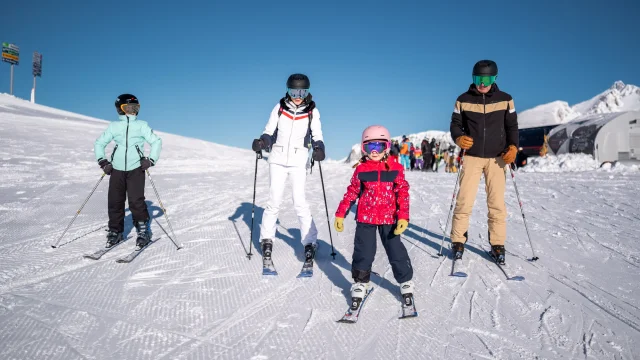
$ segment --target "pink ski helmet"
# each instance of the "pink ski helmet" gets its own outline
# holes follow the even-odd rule
[[[384,152],[388,152],[390,148],[390,134],[388,130],[384,127],[380,125],[373,125],[368,127],[363,131],[362,135],[361,148],[363,153],[367,153],[364,146],[364,143],[373,140],[383,140],[387,142],[387,146]]]

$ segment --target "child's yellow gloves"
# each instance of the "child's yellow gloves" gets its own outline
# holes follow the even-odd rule
[[[337,232],[342,232],[344,229],[343,223],[344,219],[345,218],[337,217],[335,218],[334,227]]]
[[[408,220],[403,219],[399,219],[397,223],[396,230],[395,228],[394,233],[395,235],[399,235],[403,233],[407,228],[409,223]]]

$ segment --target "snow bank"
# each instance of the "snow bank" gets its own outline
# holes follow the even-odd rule
[[[539,157],[529,158],[528,165],[520,169],[521,172],[568,172],[591,171],[624,172],[634,172],[639,170],[638,165],[627,165],[620,163],[613,165],[609,163],[600,167],[598,162],[590,155],[586,154],[563,154],[556,156],[549,155],[545,157]]]

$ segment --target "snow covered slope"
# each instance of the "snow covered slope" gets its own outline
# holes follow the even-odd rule
[[[522,112],[518,115],[520,128],[525,128],[560,124],[568,122],[580,116],[586,115],[627,111],[640,110],[640,88],[634,85],[629,84],[625,85],[622,81],[616,81],[610,88],[593,98],[570,107],[568,103],[563,101],[557,101],[541,105]]]
[[[267,163],[259,161],[253,259],[248,259],[255,156],[249,151],[163,133],[163,151],[158,165],[150,170],[183,250],[177,251],[162,230],[167,223],[149,184],[146,195],[153,217],[153,238],[159,240],[130,264],[116,264],[115,259],[135,247],[131,239],[96,262],[81,256],[104,245],[107,181],[100,185],[57,250],[51,248],[101,175],[93,156],[93,142],[107,123],[69,115],[0,95],[0,359],[381,359],[576,358],[599,359],[640,358],[640,284],[636,279],[640,268],[640,245],[638,238],[640,176],[637,172],[519,173],[517,178],[539,262],[528,262],[531,252],[511,182],[506,197],[508,211],[507,274],[526,278],[522,281],[508,280],[487,257],[486,198],[481,184],[469,232],[470,238],[465,255],[469,276],[465,278],[450,277],[450,260],[437,257],[442,226],[447,217],[456,174],[408,173],[411,190],[411,224],[402,237],[413,262],[419,318],[398,321],[399,291],[381,245],[373,265],[375,290],[356,325],[335,323],[347,307],[355,222],[349,214],[343,233],[332,233],[337,256],[333,261],[318,169],[308,176],[307,194],[319,231],[319,251],[314,278],[296,279],[303,258],[296,216],[287,190],[281,214],[278,239],[274,243],[274,261],[280,276],[262,279],[257,230],[268,195]],[[322,163],[330,215],[334,212],[353,171],[346,164]],[[127,211],[128,238],[134,237]]]

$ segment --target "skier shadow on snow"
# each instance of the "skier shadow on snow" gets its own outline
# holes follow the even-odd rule
[[[125,210],[126,217],[125,215],[124,226],[123,239],[127,239],[131,231],[135,229],[132,214],[128,207]],[[163,210],[159,207],[155,206],[151,200],[145,200],[151,222],[155,219],[160,217],[164,215]]]
[[[431,257],[438,258],[437,254],[440,249],[440,243],[442,239],[442,233],[437,234],[414,224],[410,223],[407,230],[403,233],[403,237],[408,237],[416,240],[423,244],[435,249],[434,253],[429,252],[415,244],[412,244],[421,250],[430,254]],[[465,244],[465,251],[469,251],[486,258],[488,256],[485,250],[474,246],[467,241]],[[445,239],[445,243],[443,247],[443,255],[446,251],[447,256],[450,256],[451,252],[450,247],[451,239],[447,236]],[[436,239],[435,241],[429,239],[428,237]]]
[[[347,305],[351,304],[351,290],[352,281],[348,278],[344,276],[342,270],[346,270],[350,275],[351,271],[351,263],[339,251],[334,248],[336,256],[334,261],[331,256],[331,245],[323,240],[317,239],[318,249],[315,259],[315,266],[326,275],[329,280],[337,287],[341,289]],[[276,233],[276,238],[280,239],[294,250],[294,253],[301,265],[304,261],[304,248],[301,242],[301,234],[299,229],[292,228],[286,230],[292,236],[288,236],[279,231]],[[378,287],[385,289],[395,296],[401,302],[400,290],[399,286],[384,278],[372,271],[371,276],[371,281]],[[279,244],[280,243],[274,243],[274,248]]]
[[[228,220],[232,221],[235,229],[246,254],[248,254],[248,249],[243,240],[236,224],[236,220],[241,217],[247,227],[251,230],[251,225],[252,223],[251,216],[253,204],[244,201],[228,219]],[[254,219],[254,238],[249,240],[249,241],[253,242],[253,246],[258,255],[262,256],[259,235],[259,224],[261,224],[264,211],[265,209],[256,205],[254,210],[255,214]]]

